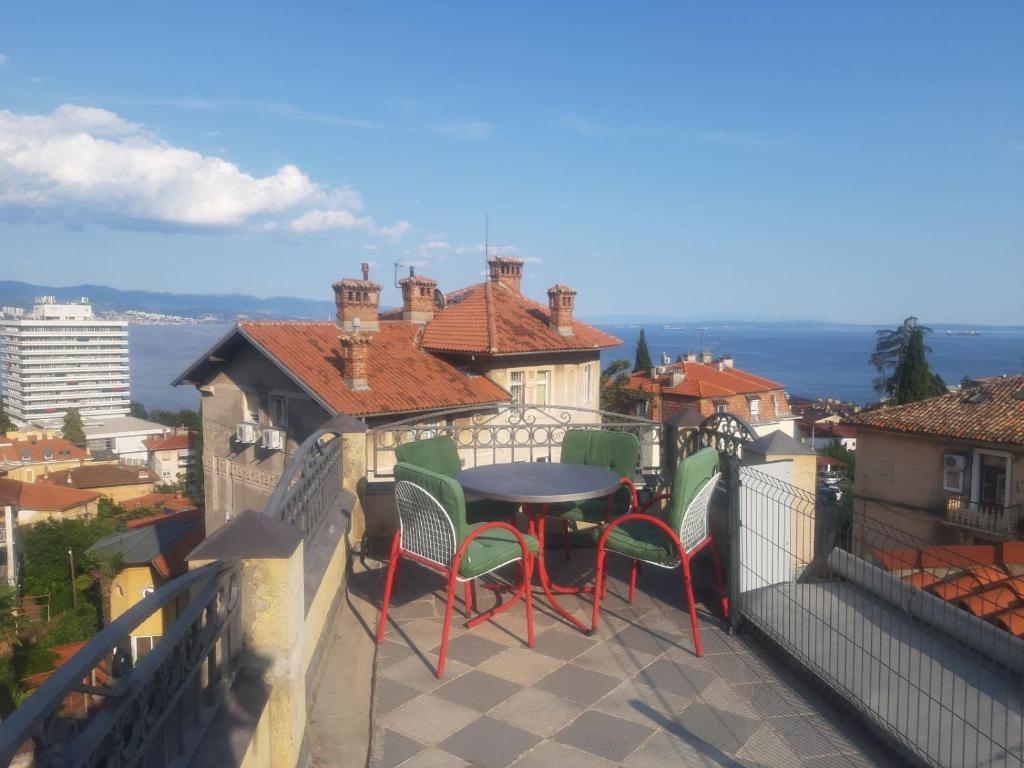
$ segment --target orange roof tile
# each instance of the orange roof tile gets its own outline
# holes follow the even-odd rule
[[[968,611],[975,615],[983,618],[995,614],[1020,601],[1021,597],[1017,591],[1009,586],[1003,585],[965,598],[960,602]]]
[[[1006,630],[1019,637],[1024,636],[1024,608],[1015,608],[998,615],[995,619],[996,623],[1004,627]]]
[[[89,458],[89,454],[84,450],[76,446],[64,438],[35,438],[27,440],[8,440],[0,435],[0,463],[21,463],[66,460],[84,460]],[[51,458],[46,458],[48,450]]]
[[[28,511],[61,511],[86,504],[101,497],[100,493],[80,490],[74,488],[40,483],[27,483],[7,478],[0,478],[0,505],[13,505]]]
[[[938,545],[923,548],[921,558],[921,567],[926,568],[973,568],[983,565],[992,565],[997,562],[995,545]]]
[[[851,416],[845,423],[855,426],[898,432],[923,434],[1005,444],[1024,445],[1024,375],[989,379],[963,391],[941,395],[921,401],[900,406],[883,407]]]
[[[183,497],[176,493],[150,493],[142,496],[126,500],[121,503],[124,508],[130,511],[143,507],[150,507],[160,510],[169,510],[177,512],[189,509],[195,509],[195,505],[187,498]]]
[[[949,601],[956,600],[978,590],[982,586],[982,582],[972,574],[966,573],[955,578],[932,586],[931,591],[937,596],[944,600]]]
[[[735,395],[752,394],[773,390],[783,390],[783,384],[734,368],[727,368],[720,370],[714,365],[695,362],[674,363],[670,368],[684,373],[684,380],[676,386],[670,386],[670,374],[658,376],[653,382],[649,371],[640,371],[632,374],[626,384],[628,388],[676,396],[702,398],[726,397]]]
[[[917,567],[920,557],[920,551],[913,548],[894,548],[890,549],[874,548],[873,553],[886,569],[892,571],[897,570],[905,570]]]
[[[357,416],[420,411],[510,401],[510,394],[486,377],[465,373],[447,362],[419,348],[416,337],[423,327],[401,321],[381,321],[379,331],[367,335],[371,339],[367,368],[368,391],[350,390],[343,377],[338,328],[332,322],[243,322],[237,328],[247,339],[269,356],[288,374],[330,410]]]
[[[623,343],[620,339],[579,321],[573,321],[574,334],[566,337],[550,327],[550,309],[513,290],[488,281],[448,295],[448,305],[425,326],[421,342],[422,348],[442,352],[456,352],[494,355],[554,351],[593,350],[616,347]]]
[[[49,473],[39,478],[37,482],[82,489],[90,489],[114,486],[155,483],[158,479],[149,468],[116,464],[86,464],[70,469]]]
[[[194,447],[196,435],[192,432],[178,432],[160,436],[154,436],[144,439],[143,443],[147,449],[156,451],[183,450]]]
[[[927,571],[920,571],[904,577],[904,580],[911,586],[918,589],[925,589],[940,581],[939,577]]]

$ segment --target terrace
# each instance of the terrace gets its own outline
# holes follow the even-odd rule
[[[697,766],[1022,765],[1022,642],[995,621],[1002,612],[1020,607],[1016,594],[998,610],[969,612],[901,580],[877,553],[923,547],[900,532],[875,523],[855,525],[796,484],[789,462],[752,465],[742,452],[753,431],[726,413],[690,429],[610,414],[510,406],[479,414],[459,413],[367,431],[362,422],[338,416],[305,441],[263,511],[238,514],[192,553],[193,571],[166,585],[99,633],[0,726],[0,759],[23,765],[367,765],[376,766],[693,765]],[[444,581],[408,564],[381,645],[374,645],[388,549],[381,538],[395,523],[387,504],[394,445],[439,433],[453,436],[464,465],[557,459],[567,425],[635,433],[642,444],[636,480],[649,490],[661,490],[678,458],[708,444],[718,449],[725,472],[711,503],[711,524],[724,554],[731,611],[722,617],[709,558],[694,561],[695,595],[705,656],[697,658],[678,571],[644,568],[630,605],[628,567],[614,562],[597,633],[583,634],[535,600],[536,646],[526,648],[524,611],[520,605],[468,631],[462,627],[458,602],[444,678],[435,675],[444,606]],[[188,604],[154,650],[133,667],[119,650],[135,625],[184,594]],[[560,583],[592,584],[594,555],[581,531],[571,560],[551,550],[546,560]],[[559,597],[570,613],[589,625],[593,597],[586,594]],[[71,695],[85,696],[88,715],[72,715],[64,705]],[[486,611],[501,595],[483,589],[476,608]]]

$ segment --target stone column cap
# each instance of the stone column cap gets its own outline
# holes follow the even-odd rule
[[[196,547],[187,557],[187,561],[204,560],[252,559],[285,559],[291,557],[303,539],[298,530],[290,525],[252,510],[247,510],[229,521]]]

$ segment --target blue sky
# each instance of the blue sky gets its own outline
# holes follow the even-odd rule
[[[127,288],[330,298],[329,283],[371,260],[377,279],[389,285],[393,262],[414,263],[448,290],[480,279],[485,214],[490,216],[492,241],[527,259],[525,291],[538,298],[557,280],[577,287],[579,314],[644,313],[684,317],[712,312],[892,324],[913,313],[929,321],[1024,323],[1024,5],[1017,3],[750,3],[746,4],[444,3],[321,5],[179,2],[172,4],[6,4],[0,20],[0,277],[50,284],[101,283]]]

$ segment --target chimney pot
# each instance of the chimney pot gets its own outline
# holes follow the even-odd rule
[[[549,323],[551,328],[563,336],[574,336],[574,328],[573,321],[575,297],[577,292],[569,286],[561,284],[557,284],[548,290],[550,318]]]
[[[691,351],[687,351],[685,357],[685,362],[695,363],[697,360],[697,356],[695,352]]]
[[[364,391],[369,390],[368,375],[368,359],[371,340],[369,336],[358,333],[351,333],[340,337],[342,347],[343,373],[346,385],[355,391]]]
[[[710,365],[712,362],[712,356],[710,351],[705,350],[701,352],[701,361],[703,364]]]
[[[493,256],[488,258],[489,278],[491,282],[501,285],[517,293],[521,293],[521,287],[523,260],[509,256]]]
[[[361,264],[362,278],[365,282],[369,280],[369,262],[364,262]]]
[[[362,267],[363,279],[345,278],[333,284],[337,311],[337,326],[344,331],[352,331],[358,329],[369,331],[378,331],[378,311],[382,286],[369,280],[369,263],[363,262]]]
[[[438,283],[431,278],[421,275],[415,275],[410,267],[410,276],[400,281],[403,300],[403,319],[409,322],[421,324],[429,322],[433,317],[435,306],[435,291]]]

